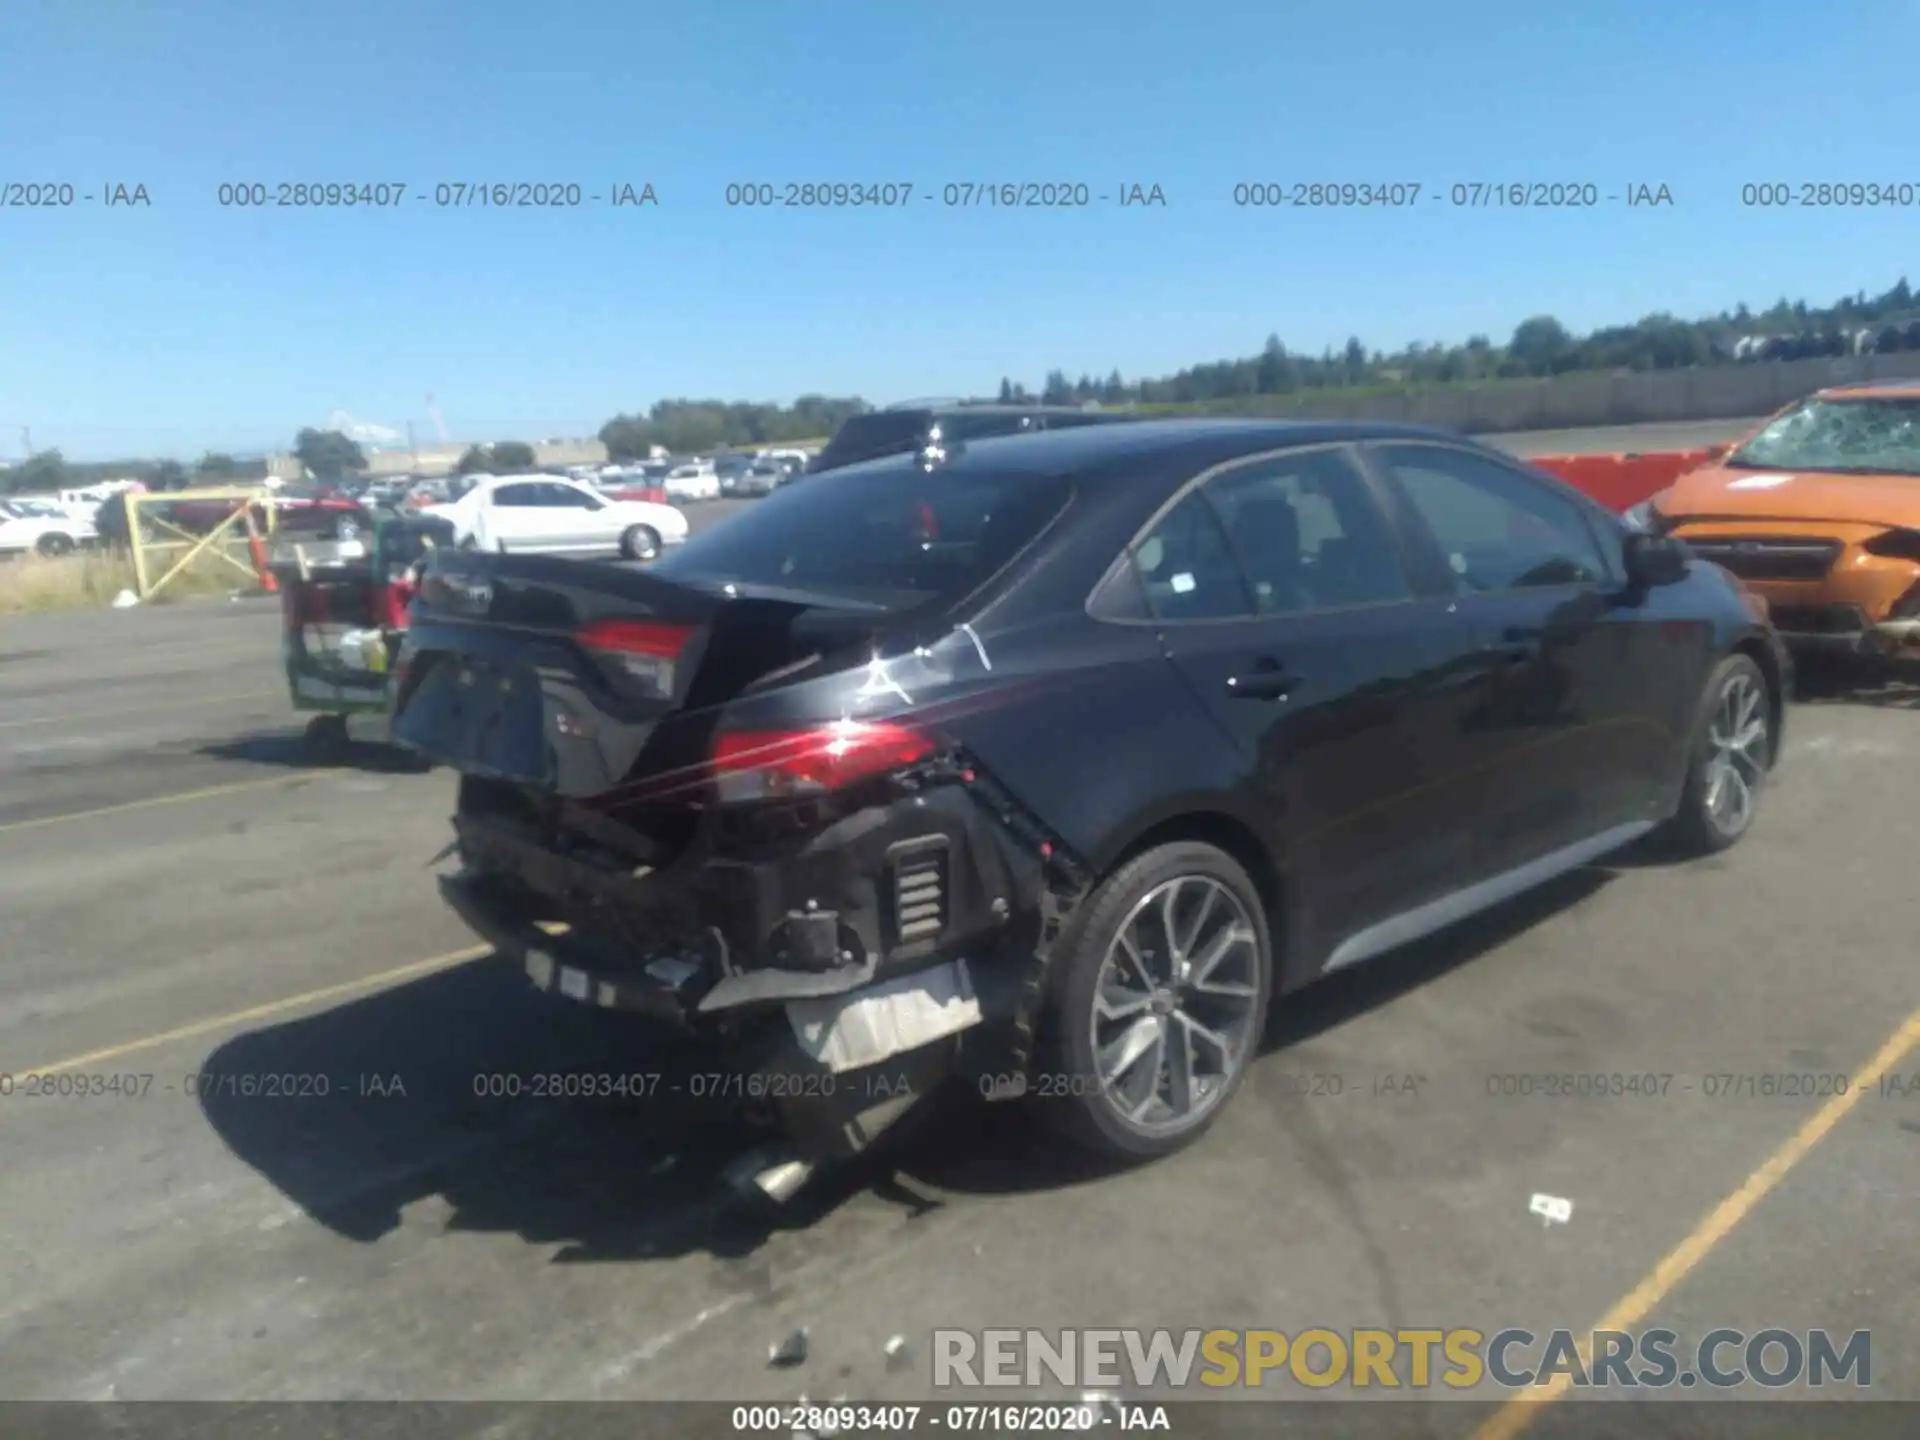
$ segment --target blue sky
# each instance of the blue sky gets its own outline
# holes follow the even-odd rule
[[[610,416],[672,395],[782,400],[807,391],[891,398],[988,390],[1005,374],[1035,385],[1049,368],[1135,376],[1256,351],[1269,332],[1309,353],[1357,334],[1372,347],[1509,332],[1526,315],[1549,311],[1579,330],[1665,308],[1683,314],[1889,286],[1914,259],[1920,211],[1744,210],[1743,182],[1822,180],[1920,183],[1904,102],[1920,11],[1910,0],[1848,0],[1818,8],[1769,0],[1456,0],[1090,5],[1068,0],[952,5],[723,0],[702,3],[142,0],[8,0],[0,24],[0,180],[147,187],[147,209],[0,210],[0,458],[18,456],[21,430],[77,459],[275,448],[334,410],[430,436],[429,391],[460,440],[592,433]],[[1456,209],[1428,198],[1454,184],[1506,179],[1671,187],[1673,207],[1544,213]],[[946,209],[944,184],[1005,179],[1162,187],[1166,208],[1033,212]],[[656,209],[442,210],[417,197],[462,180],[654,185]],[[1232,204],[1236,181],[1417,181],[1423,202],[1407,212],[1255,211]],[[916,197],[904,210],[799,213],[728,208],[729,181],[910,181]],[[223,209],[222,181],[405,181],[402,208],[338,213]]]

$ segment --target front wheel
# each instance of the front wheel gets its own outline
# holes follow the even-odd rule
[[[1173,1153],[1206,1131],[1244,1079],[1263,1033],[1274,971],[1269,927],[1259,893],[1242,867],[1225,852],[1201,842],[1177,842],[1153,848],[1129,862],[1096,889],[1063,939],[1048,1046],[1033,1087],[1044,1117],[1070,1140],[1120,1159],[1149,1159]]]
[[[1710,675],[1697,710],[1680,807],[1668,825],[1667,835],[1677,848],[1690,855],[1714,854],[1735,845],[1752,826],[1764,780],[1774,764],[1774,701],[1764,674],[1749,656],[1736,654],[1722,661]]]
[[[658,557],[662,546],[661,538],[657,531],[647,525],[635,525],[627,528],[622,534],[620,540],[620,551],[624,559],[638,561],[650,561]]]
[[[61,533],[53,532],[43,535],[39,540],[36,548],[41,555],[48,558],[58,558],[71,554],[75,548],[75,543],[71,537]]]

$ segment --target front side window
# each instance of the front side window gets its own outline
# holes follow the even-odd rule
[[[1431,534],[1459,590],[1471,593],[1606,582],[1610,573],[1588,521],[1574,503],[1498,462],[1444,446],[1382,446],[1378,452],[1405,498]]]
[[[550,484],[542,488],[546,491],[546,502],[550,507],[596,510],[602,507],[602,502],[574,486],[559,484]]]
[[[498,487],[492,494],[492,503],[496,506],[516,508],[532,508],[540,505],[539,486],[528,484],[516,484]]]

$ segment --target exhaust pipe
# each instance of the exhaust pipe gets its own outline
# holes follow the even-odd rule
[[[762,1148],[750,1151],[728,1166],[724,1178],[730,1189],[743,1198],[768,1200],[777,1205],[787,1204],[812,1177],[817,1167],[815,1162],[805,1160],[788,1150]]]

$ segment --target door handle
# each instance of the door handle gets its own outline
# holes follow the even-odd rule
[[[1298,677],[1288,673],[1279,661],[1273,657],[1261,657],[1251,663],[1245,673],[1228,677],[1226,684],[1229,694],[1236,698],[1269,700],[1285,698],[1299,681]]]

